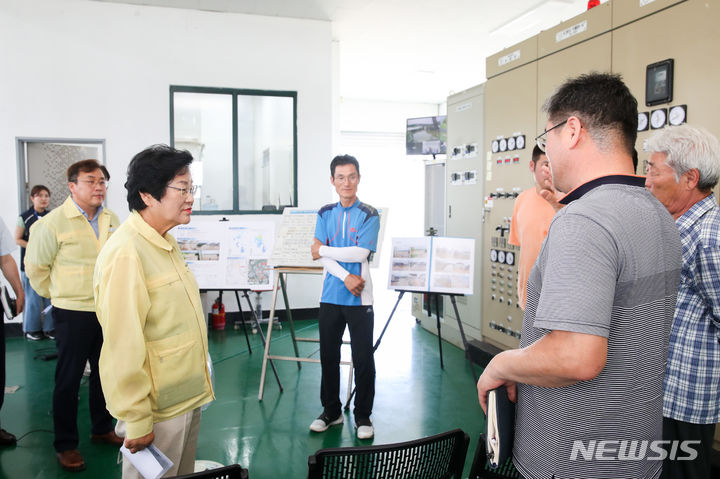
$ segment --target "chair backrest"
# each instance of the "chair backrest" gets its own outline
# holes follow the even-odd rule
[[[486,434],[480,434],[476,450],[470,470],[468,479],[514,479],[520,477],[519,473],[514,466],[512,461],[512,457],[508,458],[504,464],[502,464],[497,468],[493,468],[488,464],[487,457]]]
[[[308,479],[369,479],[373,478],[392,479],[438,479],[461,478],[469,441],[469,436],[459,429],[411,441],[393,444],[353,447],[321,449],[308,458]]]
[[[237,464],[232,465],[219,468],[175,477],[175,479],[248,479],[248,470],[243,468]]]

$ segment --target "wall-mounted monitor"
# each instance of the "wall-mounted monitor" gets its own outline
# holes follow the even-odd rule
[[[406,155],[425,155],[446,154],[447,130],[447,116],[432,116],[430,117],[424,117],[407,119],[406,140]]]
[[[669,59],[648,65],[646,69],[646,106],[652,106],[671,102],[673,97],[673,75],[674,59]]]

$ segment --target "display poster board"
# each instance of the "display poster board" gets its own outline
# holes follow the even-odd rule
[[[472,295],[473,291],[475,240],[471,238],[433,237],[416,237],[414,238],[393,238],[388,283],[388,289]]]
[[[313,260],[310,249],[314,239],[317,210],[308,210],[297,208],[284,208],[281,225],[277,228],[273,251],[269,262],[274,266],[279,267],[319,267],[318,263]]]
[[[263,220],[251,220],[243,218],[229,221],[194,221],[190,224],[177,226],[173,231],[187,264],[195,276],[200,289],[239,289],[272,290],[272,274],[270,260],[275,234],[275,226],[273,221]]]
[[[318,210],[310,210],[295,208],[285,208],[280,226],[278,227],[270,262],[275,267],[318,267],[319,263],[313,260],[310,249],[314,241],[316,220]],[[377,208],[380,218],[380,227],[378,236],[377,249],[370,263],[370,267],[378,267],[385,227],[389,212],[389,208]]]

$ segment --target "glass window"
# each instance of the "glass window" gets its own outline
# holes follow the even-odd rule
[[[216,213],[279,212],[283,207],[297,205],[296,170],[296,92],[283,92],[171,86],[171,132],[173,147],[190,150],[195,160],[191,167],[194,183],[199,186],[193,212],[209,214]]]

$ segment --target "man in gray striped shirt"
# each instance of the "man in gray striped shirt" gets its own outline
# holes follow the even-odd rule
[[[536,139],[550,160],[555,188],[567,194],[560,202],[568,205],[556,214],[529,278],[520,349],[501,352],[488,365],[478,383],[479,400],[485,410],[487,391],[505,384],[512,399],[517,398],[516,427],[513,455],[516,467],[525,479],[659,478],[665,452],[662,447],[662,391],[669,334],[680,276],[681,248],[678,230],[666,209],[644,187],[644,179],[633,175],[632,153],[637,135],[637,102],[618,75],[593,73],[566,81],[544,105],[548,118],[545,131]]]

